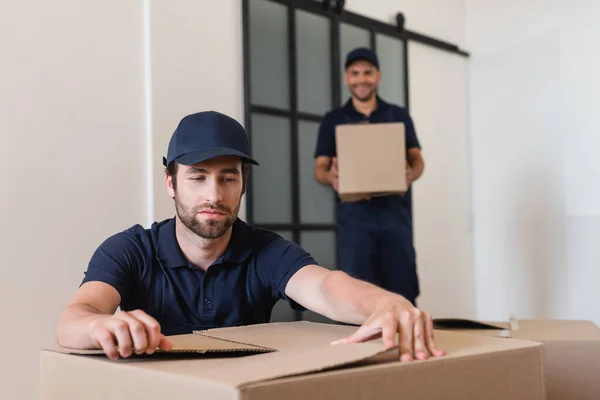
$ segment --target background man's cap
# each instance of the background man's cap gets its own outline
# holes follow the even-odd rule
[[[207,111],[188,115],[182,119],[172,136],[168,146],[167,158],[163,158],[163,164],[167,166],[174,161],[183,165],[192,165],[219,156],[238,156],[244,161],[257,165],[256,161],[250,157],[248,139],[246,131],[237,121],[230,117],[214,111]]]
[[[379,70],[379,63],[378,58],[375,53],[371,50],[367,48],[361,47],[362,48],[357,48],[349,52],[346,59],[345,68],[347,69],[349,65],[358,60],[364,60],[368,61],[372,64]]]

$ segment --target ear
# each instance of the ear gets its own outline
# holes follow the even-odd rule
[[[376,75],[376,79],[377,85],[381,82],[382,76],[381,71],[379,70],[377,70]]]
[[[173,177],[165,172],[165,178],[166,188],[168,195],[172,198],[176,197],[175,196],[175,190],[173,186]]]
[[[344,84],[347,86],[349,83],[349,75],[348,70],[345,70],[344,75]]]

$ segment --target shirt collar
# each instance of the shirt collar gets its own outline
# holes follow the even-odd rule
[[[175,218],[173,218],[157,228],[157,242],[156,257],[165,267],[174,268],[191,265],[184,255],[176,239],[175,226]],[[224,253],[214,264],[226,262],[231,263],[242,263],[247,260],[253,250],[252,231],[248,225],[238,218],[237,218],[233,225],[230,241]]]
[[[355,108],[352,101],[351,97],[345,104],[343,108],[347,113],[351,114],[355,114],[364,117],[364,115]],[[373,112],[372,114],[382,111],[385,111],[389,106],[389,104],[383,100],[378,96],[376,96],[377,100],[377,107]]]

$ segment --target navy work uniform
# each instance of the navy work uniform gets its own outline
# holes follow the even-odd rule
[[[185,257],[179,247],[175,233],[175,218],[152,224],[151,230],[136,225],[107,239],[96,251],[91,259],[83,282],[98,281],[111,285],[118,291],[121,297],[120,310],[127,311],[141,309],[160,323],[162,333],[166,335],[190,333],[195,330],[269,322],[272,308],[279,299],[286,299],[294,309],[303,311],[303,307],[285,296],[285,288],[290,278],[304,266],[316,264],[312,257],[295,243],[285,240],[275,233],[251,227],[238,218],[233,226],[231,240],[224,254],[205,271],[191,264]]]
[[[384,196],[356,202],[343,202],[336,196],[338,215],[338,252],[339,268],[355,278],[370,282],[388,290],[402,295],[414,304],[419,292],[419,285],[416,268],[416,258],[413,243],[412,206],[411,188],[405,194]],[[366,123],[404,122],[406,130],[406,149],[420,148],[412,120],[405,109],[388,103],[377,97],[377,108],[368,118],[354,108],[351,99],[341,108],[333,110],[327,113],[320,125],[315,157],[321,156],[336,157],[335,127],[341,124]]]
[[[149,230],[137,225],[110,237],[100,245],[91,258],[83,282],[100,281],[114,287],[120,295],[121,311],[142,310],[160,322],[162,334],[169,335],[190,333],[195,330],[269,322],[273,307],[279,299],[286,299],[296,311],[305,309],[285,295],[285,289],[290,278],[303,267],[318,264],[304,249],[274,233],[250,227],[239,218],[233,223],[231,237],[225,252],[205,271],[189,262],[182,252],[176,237],[174,218],[153,224]],[[214,112],[204,112],[187,116],[180,123],[169,144],[167,157],[162,161],[166,167],[174,162],[185,165],[192,165],[219,156],[236,156],[248,163],[259,164],[249,156],[246,132],[238,122],[222,114]]]

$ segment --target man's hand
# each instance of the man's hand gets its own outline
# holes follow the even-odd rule
[[[116,360],[120,357],[125,358],[130,357],[134,351],[137,354],[153,354],[158,347],[162,350],[170,350],[173,346],[160,331],[160,325],[154,318],[139,309],[131,312],[118,312],[113,315],[99,316],[93,318],[89,328],[89,335],[95,346],[102,349],[111,360]]]
[[[408,188],[411,184],[412,184],[415,179],[415,174],[413,169],[409,163],[407,161],[406,164],[406,168],[405,166],[406,174],[406,184]]]
[[[333,157],[329,172],[332,188],[337,192],[339,191],[339,181],[338,172],[337,161],[337,157]]]
[[[352,335],[334,342],[332,344],[343,344],[363,342],[374,339],[381,336],[387,349],[395,347],[396,343],[396,334],[399,334],[399,352],[401,361],[423,360],[428,358],[428,353],[434,356],[443,356],[445,352],[437,348],[434,341],[432,317],[428,314],[416,308],[406,299],[397,295],[391,295],[381,300],[366,322]]]

